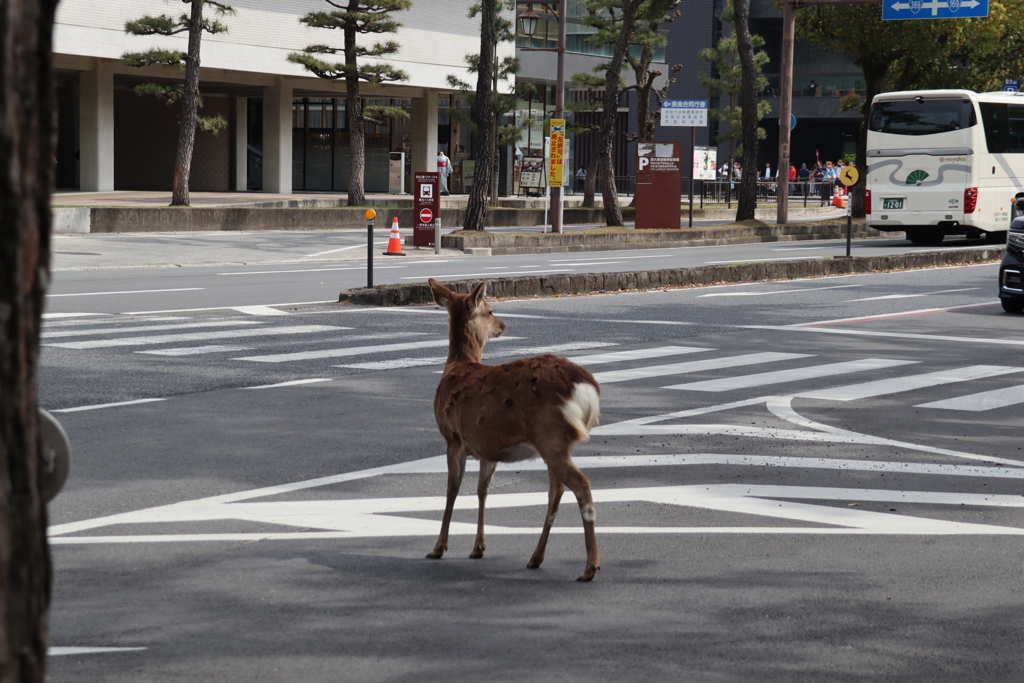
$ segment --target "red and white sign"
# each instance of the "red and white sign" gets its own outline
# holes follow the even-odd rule
[[[413,207],[414,229],[413,240],[414,246],[421,247],[434,246],[435,234],[435,220],[440,220],[440,174],[435,172],[414,172],[414,202]]]
[[[423,208],[419,213],[419,219],[421,223],[431,223],[433,219],[433,212],[428,208]]]

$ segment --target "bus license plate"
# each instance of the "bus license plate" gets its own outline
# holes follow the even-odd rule
[[[903,209],[904,198],[883,198],[882,203],[882,210],[890,210]]]

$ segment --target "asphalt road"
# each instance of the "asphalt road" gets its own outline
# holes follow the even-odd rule
[[[471,561],[475,481],[464,483],[448,557],[425,560],[438,531],[445,477],[431,401],[446,350],[446,315],[436,308],[362,309],[331,304],[271,307],[272,278],[220,279],[223,289],[53,298],[43,341],[40,398],[68,430],[74,449],[72,478],[51,507],[55,583],[50,670],[53,681],[470,681],[577,680],[794,681],[1019,681],[1024,673],[1018,645],[1024,633],[1024,456],[1019,431],[1024,392],[1023,317],[1003,314],[995,298],[996,265],[797,281],[495,303],[508,331],[487,346],[486,363],[551,351],[586,364],[602,383],[602,423],[575,456],[594,488],[602,568],[593,584],[575,583],[585,559],[579,514],[568,493],[541,570],[525,569],[545,512],[547,477],[532,461],[498,469],[489,501],[487,557]],[[92,271],[110,287],[144,291],[165,287],[166,269]],[[60,271],[54,292],[90,288],[89,271]],[[179,284],[203,285],[215,268],[181,268]],[[443,264],[498,266],[498,259],[462,258]]]

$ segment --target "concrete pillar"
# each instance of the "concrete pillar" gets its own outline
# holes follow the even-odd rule
[[[293,88],[279,76],[275,84],[264,89],[263,103],[264,107],[263,144],[263,191],[267,193],[292,194],[292,110]]]
[[[113,62],[96,59],[93,70],[80,72],[79,96],[80,156],[80,190],[85,191],[114,191],[114,108],[113,85]]]
[[[242,192],[247,192],[248,158],[248,125],[247,121],[248,97],[241,96],[235,98],[235,137],[234,141],[235,151],[235,191]]]
[[[411,126],[411,160],[413,172],[437,172],[436,160],[438,151],[438,92],[434,90],[425,90],[423,98],[416,98],[412,99]]]

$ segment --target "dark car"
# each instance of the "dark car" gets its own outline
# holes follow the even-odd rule
[[[1024,309],[1024,279],[1022,275],[1024,271],[1024,196],[1019,195],[1016,200],[1015,212],[1017,216],[1011,222],[1008,234],[1006,251],[1000,267],[999,278],[999,295],[1002,306],[1005,311],[1011,313],[1021,313]]]

